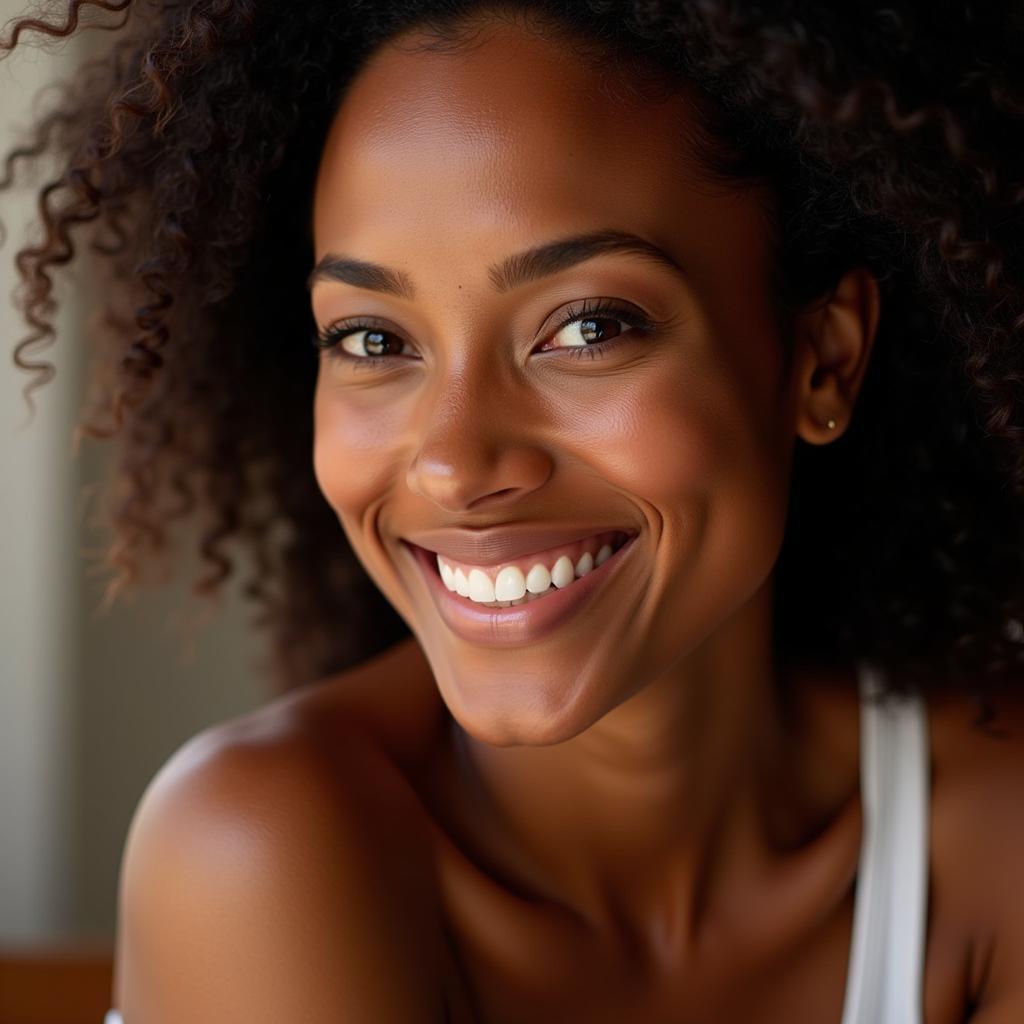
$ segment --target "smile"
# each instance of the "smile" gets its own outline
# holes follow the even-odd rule
[[[487,565],[462,562],[403,540],[403,548],[412,555],[443,621],[454,634],[469,642],[500,646],[517,646],[533,643],[575,614],[618,573],[638,534],[614,529],[524,556]]]
[[[562,589],[600,566],[630,538],[623,531],[608,531],[570,544],[495,566],[478,566],[459,562],[437,553],[436,558],[441,578],[448,589],[476,603],[494,607],[507,607],[541,598],[557,589]]]

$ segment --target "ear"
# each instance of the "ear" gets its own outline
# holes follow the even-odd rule
[[[826,444],[840,436],[848,426],[865,374],[874,342],[880,310],[879,286],[874,275],[866,266],[848,269],[823,302],[816,303],[813,308],[796,319],[791,386],[794,390],[794,431],[810,444]],[[834,429],[827,426],[829,418],[835,421]]]

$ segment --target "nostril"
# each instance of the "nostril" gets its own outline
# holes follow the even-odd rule
[[[479,497],[471,502],[466,506],[468,510],[473,510],[481,505],[485,505],[493,501],[501,499],[509,495],[513,495],[521,488],[513,487],[508,487],[499,490],[493,491]]]

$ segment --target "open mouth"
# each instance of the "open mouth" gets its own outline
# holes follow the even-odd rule
[[[539,642],[571,617],[581,614],[620,572],[639,535],[636,531],[619,529],[594,534],[587,538],[523,556],[489,564],[467,565],[403,539],[402,544],[421,573],[440,616],[450,630],[469,643],[512,648]]]
[[[532,602],[569,587],[602,565],[631,539],[631,534],[621,529],[601,533],[567,544],[499,564],[488,566],[463,563],[438,553],[434,555],[434,567],[448,591],[467,599],[475,604],[490,608],[511,607]]]

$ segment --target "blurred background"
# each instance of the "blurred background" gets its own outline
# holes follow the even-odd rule
[[[99,300],[90,290],[86,267],[58,278],[57,342],[38,353],[56,365],[56,377],[32,395],[36,410],[32,417],[21,393],[30,376],[13,365],[12,348],[28,331],[14,305],[15,253],[26,241],[45,167],[35,174],[20,168],[13,187],[0,193],[0,331],[3,353],[0,369],[0,1024],[100,1022],[108,1005],[120,858],[131,815],[149,779],[180,743],[207,725],[246,711],[271,696],[270,680],[262,667],[263,641],[248,625],[250,610],[233,588],[187,646],[182,626],[199,608],[187,589],[195,571],[187,536],[182,541],[173,584],[147,590],[104,611],[100,605],[106,577],[91,568],[109,536],[95,521],[100,509],[94,492],[104,478],[110,445],[85,439],[76,457],[71,440],[84,390],[88,357],[81,324]],[[26,32],[13,55],[0,59],[0,154],[6,155],[56,93],[46,85],[71,74],[77,63],[101,51],[113,36],[93,29],[62,43]],[[25,13],[27,0],[0,0],[0,40],[10,37],[10,20]]]

